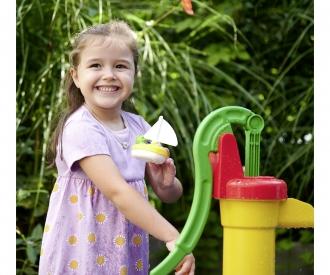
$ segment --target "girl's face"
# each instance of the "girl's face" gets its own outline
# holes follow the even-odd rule
[[[76,69],[71,69],[71,74],[74,82],[84,96],[85,102],[89,108],[96,112],[101,111],[112,111],[116,112],[120,110],[123,102],[129,97],[132,91],[134,82],[134,77],[135,73],[133,55],[131,51],[121,39],[112,39],[108,37],[106,38],[96,38],[87,45],[80,54],[80,63]]]

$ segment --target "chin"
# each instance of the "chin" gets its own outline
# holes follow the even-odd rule
[[[99,108],[111,110],[121,108],[122,104],[120,103],[116,104],[118,103],[108,103],[108,104],[103,102],[99,104],[96,105],[99,107]]]

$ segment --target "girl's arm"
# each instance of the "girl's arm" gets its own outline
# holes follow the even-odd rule
[[[165,242],[167,247],[170,251],[173,249],[175,241],[180,233],[163,217],[133,188],[125,181],[111,158],[106,155],[94,155],[96,156],[85,157],[79,161],[80,167],[93,182],[96,186],[117,208],[129,221],[138,226],[156,238]],[[193,275],[195,268],[195,260],[192,254],[186,255],[177,267],[175,274],[186,274]]]
[[[81,159],[79,163],[82,169],[98,188],[117,208],[124,216],[134,224],[140,227],[156,238],[165,242],[168,242],[176,239],[179,234],[177,230],[151,206],[140,194],[125,181],[111,158],[106,155],[96,155]]]
[[[176,169],[174,164],[173,159],[169,158],[164,163],[159,165],[151,163],[146,163],[146,176],[147,180],[151,185],[154,191],[159,198],[163,201],[169,203],[175,202],[182,194],[182,186],[180,181],[175,177]]]

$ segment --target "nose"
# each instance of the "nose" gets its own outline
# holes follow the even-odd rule
[[[112,79],[116,79],[116,75],[113,69],[111,68],[107,68],[104,70],[103,79],[111,80]]]

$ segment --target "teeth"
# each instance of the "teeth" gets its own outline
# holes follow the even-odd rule
[[[103,86],[101,87],[97,87],[98,90],[104,92],[113,92],[118,90],[118,87],[114,86],[108,87]]]

